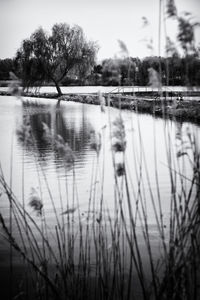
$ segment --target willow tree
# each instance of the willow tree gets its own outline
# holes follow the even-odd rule
[[[21,47],[17,52],[16,59],[19,69],[19,73],[23,83],[24,88],[32,86],[40,86],[47,82],[53,82],[57,90],[59,96],[62,95],[60,87],[60,83],[69,72],[74,68],[81,65],[87,66],[89,70],[95,63],[95,57],[97,50],[97,45],[93,42],[87,41],[81,28],[76,25],[72,27],[65,23],[62,23],[53,25],[51,34],[49,34],[40,28],[33,33],[30,38],[23,41]]]

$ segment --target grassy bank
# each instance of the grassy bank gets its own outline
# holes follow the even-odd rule
[[[169,97],[168,100],[154,100],[156,95],[142,96],[139,94],[134,97],[132,95],[129,99],[125,98],[121,95],[105,95],[103,101],[106,106],[111,105],[109,106],[115,107],[121,109],[126,109],[138,112],[143,113],[151,114],[155,116],[172,118],[174,117],[182,121],[189,121],[197,123],[200,123],[200,101],[196,100],[187,100],[187,97],[182,101],[177,100],[174,96],[172,101]],[[99,99],[98,95],[64,95],[58,99],[65,101],[71,101],[84,103],[91,104],[102,105],[102,101]]]
[[[55,99],[61,101],[72,101],[82,103],[99,105],[103,105],[110,106],[122,109],[126,109],[136,111],[142,113],[146,113],[161,117],[170,118],[174,117],[179,120],[184,121],[189,121],[197,123],[200,123],[200,97],[197,92],[183,93],[182,92],[182,96],[184,96],[184,100],[182,101],[177,100],[176,94],[172,94],[172,95],[165,99],[165,94],[163,94],[163,100],[161,101],[158,96],[155,92],[140,93],[136,93],[134,97],[130,95],[126,95],[106,94],[100,99],[98,94],[72,94],[64,95],[58,98],[56,93],[30,93],[23,93],[23,97],[46,98]],[[4,91],[0,91],[0,95],[10,95],[10,92]]]

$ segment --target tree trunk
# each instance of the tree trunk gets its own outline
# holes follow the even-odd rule
[[[58,97],[62,96],[61,88],[60,87],[57,81],[54,80],[54,83],[58,93]],[[58,99],[58,101],[56,107],[59,108],[60,107],[60,103],[61,99]]]
[[[61,89],[58,83],[54,81],[58,94],[59,98],[62,94]]]

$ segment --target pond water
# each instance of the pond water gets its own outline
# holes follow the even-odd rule
[[[69,194],[73,178],[73,170],[69,167],[66,175],[62,156],[58,156],[49,144],[42,139],[43,123],[47,124],[53,134],[60,135],[66,141],[75,153],[75,172],[77,189],[80,206],[83,211],[87,209],[93,165],[96,158],[96,152],[90,148],[91,133],[101,134],[102,149],[100,153],[100,165],[104,163],[104,198],[109,208],[113,209],[113,172],[110,135],[110,125],[119,115],[119,110],[110,108],[103,113],[98,106],[67,102],[63,102],[60,108],[56,109],[56,101],[40,99],[26,98],[23,102],[12,97],[0,96],[0,110],[1,114],[0,123],[1,132],[0,137],[0,150],[1,166],[8,183],[11,176],[10,172],[12,163],[12,186],[18,198],[22,198],[22,164],[24,164],[24,185],[25,201],[28,203],[32,187],[38,191],[40,186],[47,185],[39,181],[43,179],[42,174],[38,173],[38,163],[46,175],[49,186],[53,187],[52,192],[53,198],[56,204],[56,208],[60,209],[59,193],[65,194],[65,179],[67,178],[69,186]],[[137,192],[137,175],[142,162],[142,176],[145,183],[144,190],[149,198],[149,189],[147,181],[149,175],[150,185],[153,193],[157,194],[156,171],[158,178],[158,183],[162,201],[164,216],[168,216],[171,190],[167,157],[167,153],[169,149],[173,153],[179,150],[175,148],[177,143],[176,136],[177,132],[184,135],[188,129],[198,137],[200,130],[198,126],[186,123],[182,124],[168,120],[156,119],[149,115],[137,115],[133,112],[123,110],[121,114],[125,126],[127,147],[126,152],[126,160],[131,182],[133,186],[133,191]],[[36,145],[28,147],[21,142],[17,133],[28,116]],[[52,209],[48,194],[44,187],[43,200],[45,208],[51,216]],[[149,223],[155,224],[155,217],[151,205],[151,201],[147,202]],[[166,148],[166,133],[170,138],[170,149]],[[7,207],[7,203],[1,202],[1,209]],[[185,175],[190,172],[189,167],[184,170]],[[120,161],[120,155],[116,154],[116,160]],[[145,173],[145,160],[147,165]]]
[[[102,113],[99,106],[81,104],[70,102],[62,102],[60,109],[56,108],[56,101],[48,99],[41,99],[27,98],[22,101],[13,97],[0,96],[0,110],[1,114],[0,123],[1,132],[0,137],[0,150],[1,166],[8,183],[11,176],[10,172],[12,164],[12,186],[17,196],[22,198],[22,164],[24,164],[24,187],[25,199],[29,199],[31,188],[39,189],[39,185],[45,185],[39,181],[38,172],[37,164],[44,170],[50,187],[53,187],[53,197],[57,207],[60,208],[58,199],[59,187],[64,191],[65,180],[67,176],[69,186],[73,176],[73,170],[69,167],[66,174],[63,157],[56,154],[55,150],[49,144],[44,142],[43,136],[43,123],[47,124],[52,134],[61,136],[73,150],[75,157],[75,175],[80,206],[83,210],[87,207],[93,166],[96,158],[96,152],[90,148],[91,133],[100,134],[102,146],[99,159],[100,165],[104,163],[104,196],[109,208],[112,208],[113,167],[112,162],[110,132],[110,125],[119,115],[119,110],[111,108]],[[159,188],[161,196],[164,213],[167,217],[169,207],[170,183],[167,155],[169,150],[175,155],[178,150],[176,136],[178,132],[184,136],[189,129],[198,138],[200,130],[197,125],[186,123],[182,124],[171,120],[156,119],[149,115],[144,114],[138,115],[130,111],[122,111],[121,114],[125,127],[127,147],[126,152],[126,160],[131,182],[135,191],[137,190],[137,174],[142,162],[142,175],[145,183],[148,175],[152,192],[157,193],[156,172],[157,172]],[[35,146],[25,146],[16,133],[25,122],[28,117],[35,141]],[[44,190],[44,207],[51,212],[51,205]],[[156,222],[149,203],[149,224]],[[166,146],[166,134],[170,143],[170,150]],[[184,171],[186,176],[190,170],[189,165]],[[148,198],[148,183],[144,187]],[[116,154],[116,161],[121,161],[120,155]],[[42,174],[39,173],[40,177],[42,181]],[[145,170],[145,162],[147,174]]]
[[[42,199],[44,209],[49,230],[55,230],[56,220],[51,198],[59,215],[68,208],[78,209],[84,223],[91,192],[95,190],[95,204],[94,208],[98,218],[101,196],[103,195],[103,209],[110,212],[110,217],[114,216],[115,208],[115,183],[113,167],[112,139],[113,123],[120,115],[125,127],[126,150],[125,155],[126,168],[130,185],[130,198],[132,202],[133,209],[135,209],[137,196],[139,192],[139,181],[142,182],[141,191],[145,201],[149,227],[154,238],[157,238],[155,214],[151,199],[153,194],[156,208],[160,197],[164,222],[168,227],[170,209],[171,189],[169,166],[169,158],[171,154],[171,167],[176,168],[177,172],[183,172],[185,177],[190,178],[192,169],[185,156],[181,157],[177,163],[177,153],[180,149],[179,141],[176,137],[181,135],[187,144],[187,132],[193,133],[197,141],[200,134],[200,128],[196,125],[189,123],[181,123],[170,120],[165,120],[145,114],[139,114],[129,111],[120,112],[116,109],[106,107],[103,113],[99,106],[68,102],[62,102],[58,109],[55,100],[33,98],[17,99],[13,97],[0,96],[0,155],[1,167],[5,178],[20,202],[24,202],[25,207],[38,223],[40,218],[29,204],[32,193],[38,194]],[[44,139],[44,126],[54,138],[59,136],[72,149],[74,157],[74,166],[65,163],[65,158],[56,151],[55,147]],[[0,209],[5,221],[9,223],[9,204],[5,195],[1,195]],[[20,137],[20,131],[26,124],[32,132],[32,143],[24,143]],[[91,148],[91,139],[95,137],[101,137],[101,148],[98,158],[96,151]],[[114,154],[116,162],[122,162],[122,154],[118,153]],[[0,252],[5,254],[5,249],[1,245]],[[97,174],[95,178],[95,170],[97,170]]]

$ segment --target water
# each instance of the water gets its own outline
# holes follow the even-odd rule
[[[68,167],[67,174],[63,165],[63,157],[58,155],[51,146],[43,141],[43,122],[47,124],[53,134],[58,134],[67,142],[74,152],[75,156],[75,173],[78,197],[82,211],[87,209],[93,165],[96,163],[96,152],[90,148],[91,132],[100,133],[103,146],[100,153],[100,164],[105,164],[104,177],[104,194],[105,200],[109,208],[112,209],[112,201],[113,171],[111,150],[109,118],[112,123],[119,114],[119,110],[110,108],[110,113],[106,107],[106,113],[102,113],[99,106],[87,105],[76,103],[62,103],[60,109],[56,109],[56,101],[47,99],[42,99],[26,98],[26,103],[11,97],[0,96],[0,109],[1,113],[0,124],[1,131],[0,138],[0,142],[1,146],[0,151],[1,165],[5,176],[8,182],[12,179],[12,186],[17,197],[22,197],[22,165],[24,161],[24,176],[25,180],[24,185],[25,201],[27,205],[32,188],[39,190],[40,185],[45,186],[40,168],[45,172],[50,187],[53,187],[52,192],[56,207],[60,210],[59,199],[59,185],[64,195],[65,193],[65,180],[67,175],[69,187],[69,193],[71,193],[70,189],[73,179],[73,171],[71,167]],[[169,120],[155,119],[149,115],[137,115],[133,112],[127,111],[122,111],[122,117],[125,125],[127,146],[126,153],[126,158],[130,179],[133,185],[133,192],[137,193],[137,176],[139,171],[140,161],[142,164],[143,180],[147,183],[147,176],[149,176],[150,183],[152,191],[156,196],[156,170],[158,174],[158,180],[165,217],[168,215],[170,188],[169,170],[167,166],[167,152],[165,136],[165,132],[169,133],[171,146],[170,147],[171,151],[178,151],[175,147],[177,143],[175,136],[178,131],[184,135],[189,128],[198,138],[199,132],[199,127],[188,123],[181,124]],[[19,139],[17,133],[27,116],[30,120],[31,127],[35,141],[35,146],[25,146]],[[47,187],[44,187],[43,197],[45,208],[50,212],[52,208],[49,202],[49,196],[46,192]],[[147,203],[149,211],[149,223],[154,224],[155,220],[151,205]],[[186,176],[190,172],[189,168],[184,170]],[[116,155],[116,160],[121,161],[120,155]],[[146,161],[148,173],[145,173],[145,161]],[[148,183],[144,187],[148,195]],[[157,165],[157,169],[155,169],[155,162]],[[12,166],[12,177],[11,174],[11,164]],[[6,203],[3,204],[7,207]]]
[[[36,222],[40,222],[40,218],[29,204],[32,191],[42,197],[48,230],[54,232],[56,223],[56,219],[51,199],[50,193],[59,216],[66,209],[68,203],[70,208],[74,208],[79,212],[84,225],[90,195],[95,191],[96,202],[94,207],[97,219],[99,215],[102,181],[103,185],[104,212],[109,211],[112,219],[115,209],[114,192],[114,182],[111,143],[111,132],[110,125],[119,115],[119,109],[107,108],[102,113],[99,106],[82,104],[70,102],[62,102],[60,109],[56,108],[56,100],[27,98],[22,101],[13,97],[0,96],[0,146],[0,157],[1,165],[5,178],[12,188],[18,200],[23,203]],[[200,129],[197,125],[186,123],[182,124],[171,120],[156,119],[149,115],[143,114],[139,115],[130,111],[122,111],[121,116],[124,122],[127,142],[125,158],[127,164],[128,180],[130,184],[130,196],[134,210],[138,193],[138,177],[142,176],[141,192],[145,199],[145,203],[152,240],[157,238],[155,214],[151,199],[151,192],[154,197],[156,207],[158,207],[158,200],[160,196],[163,213],[164,223],[168,227],[170,207],[171,187],[167,158],[167,154],[171,153],[173,162],[173,168],[184,173],[184,177],[191,178],[192,169],[184,155],[177,163],[176,155],[179,150],[177,134],[181,134],[187,143],[187,132],[192,132],[197,139],[200,135]],[[65,168],[65,160],[63,156],[58,154],[53,145],[45,141],[43,129],[44,123],[48,126],[52,136],[61,136],[64,141],[68,143],[74,154],[75,159],[74,168],[70,164]],[[19,131],[27,120],[32,131],[33,143],[26,145],[20,140]],[[97,163],[97,153],[90,148],[91,136],[95,134],[101,137],[101,148],[99,156],[99,166],[96,180],[94,174]],[[9,204],[5,195],[1,195],[0,210],[8,225],[9,219]],[[1,244],[0,251],[1,257],[5,257],[6,250],[5,244]],[[117,162],[122,162],[122,156],[118,153],[115,158]],[[19,239],[19,234],[14,228],[14,235]],[[181,183],[178,179],[177,186]]]

